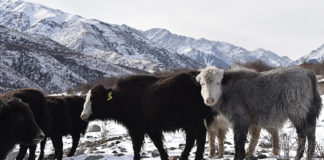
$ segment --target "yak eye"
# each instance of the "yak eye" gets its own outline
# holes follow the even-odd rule
[[[217,85],[220,85],[219,81],[218,83],[217,81]]]
[[[21,114],[19,114],[17,117],[18,121],[22,121],[26,118]]]

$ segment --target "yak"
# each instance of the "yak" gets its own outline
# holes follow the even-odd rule
[[[11,96],[2,96],[0,99],[0,156],[0,160],[5,160],[6,156],[14,146],[16,144],[35,145],[40,142],[44,138],[44,134],[41,130],[36,123],[32,112],[30,108],[27,104],[23,102],[19,99]]]
[[[61,160],[63,156],[63,147],[62,136],[71,135],[72,137],[72,147],[69,152],[67,156],[70,157],[74,155],[80,139],[80,135],[84,135],[86,130],[88,123],[84,121],[79,117],[83,109],[83,105],[85,101],[85,98],[78,96],[47,96],[46,98],[48,105],[47,105],[52,116],[51,127],[48,134],[45,135],[45,139],[41,142],[41,146],[39,159],[43,159],[44,155],[44,150],[47,138],[49,137],[52,141],[55,151],[55,159]]]
[[[158,150],[162,160],[167,160],[168,156],[163,143],[164,137],[162,132],[172,132],[182,129],[186,135],[186,145],[180,157],[181,160],[188,159],[189,154],[195,142],[197,143],[196,160],[203,160],[204,147],[206,136],[206,129],[204,125],[204,120],[210,122],[213,118],[213,114],[210,108],[204,104],[200,94],[200,85],[195,82],[195,76],[199,73],[196,71],[181,71],[175,73],[164,75],[134,75],[119,79],[112,88],[106,88],[102,85],[98,85],[92,88],[87,94],[81,118],[85,120],[103,119],[113,120],[121,124],[127,128],[133,144],[134,160],[140,160],[140,153],[144,140],[144,136],[148,135],[151,139]]]
[[[316,75],[312,72],[306,69],[299,67],[290,67],[273,69],[268,71],[259,72],[241,67],[235,66],[226,70],[213,67],[208,67],[202,70],[196,79],[201,85],[201,95],[204,99],[204,103],[223,115],[232,123],[234,135],[235,149],[235,155],[234,159],[241,160],[245,158],[245,151],[244,146],[248,129],[251,125],[259,127],[279,129],[288,118],[295,127],[298,137],[298,146],[295,159],[301,159],[305,149],[305,142],[307,137],[308,143],[307,159],[312,159],[314,153],[316,141],[315,138],[316,122],[322,107],[321,99],[317,89],[317,82]]]
[[[27,103],[33,113],[34,118],[36,122],[42,131],[47,135],[50,127],[51,116],[49,112],[44,94],[40,91],[35,89],[24,88],[26,89],[20,89],[7,92],[2,94],[0,97],[10,96],[15,97],[20,99],[25,103]],[[26,154],[27,150],[28,148],[29,150],[29,160],[34,160],[35,158],[35,154],[36,146],[38,145],[29,145],[21,144],[20,147],[19,152],[16,158],[18,160],[23,160]]]

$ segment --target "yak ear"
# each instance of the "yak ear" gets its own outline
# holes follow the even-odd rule
[[[5,103],[0,100],[0,119],[4,118],[5,116],[6,114],[7,116],[7,111],[8,109]]]
[[[232,76],[228,74],[224,74],[221,82],[222,85],[225,85],[231,80]]]
[[[196,79],[196,82],[200,83],[201,77],[201,76],[202,75],[198,74],[195,79]]]

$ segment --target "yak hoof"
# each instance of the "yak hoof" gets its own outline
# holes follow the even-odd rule
[[[223,154],[220,154],[215,157],[217,158],[223,158]]]

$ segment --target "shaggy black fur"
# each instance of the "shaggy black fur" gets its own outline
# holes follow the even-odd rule
[[[20,99],[24,102],[28,104],[33,113],[36,122],[43,132],[46,134],[48,133],[50,126],[50,121],[51,117],[47,108],[46,103],[45,97],[41,91],[34,89],[18,89],[20,90],[16,90],[9,92],[4,93],[2,96],[11,96],[16,97]],[[33,160],[35,159],[35,155],[36,145],[26,146],[28,145],[21,144],[20,147],[19,153],[16,159],[18,160],[22,160],[24,157],[26,153],[28,148],[29,148],[29,160]]]
[[[16,144],[34,145],[41,141],[45,136],[36,123],[34,119],[33,114],[28,105],[28,104],[24,103],[19,99],[14,97],[8,96],[2,96],[0,99],[0,160],[4,160],[7,154],[14,146]]]
[[[84,121],[79,117],[82,111],[85,100],[83,97],[77,96],[50,96],[46,97],[48,104],[49,109],[52,116],[51,126],[49,134],[47,134],[45,140],[41,144],[41,148],[40,159],[43,159],[44,155],[44,149],[46,142],[47,137],[51,138],[53,145],[55,149],[55,156],[58,160],[62,160],[63,151],[63,147],[62,136],[71,135],[73,142],[72,147],[67,157],[73,156],[79,143],[80,135],[85,133],[88,123]]]
[[[199,160],[203,159],[204,146],[206,137],[206,129],[204,125],[204,119],[210,122],[213,116],[210,107],[205,106],[200,92],[200,85],[196,84],[194,77],[199,73],[191,70],[191,72],[180,72],[169,75],[156,76],[148,75],[137,75],[118,80],[114,88],[106,89],[101,84],[91,89],[92,114],[89,118],[89,120],[99,119],[104,120],[104,119],[113,120],[125,126],[128,130],[133,143],[134,157],[135,160],[140,159],[140,153],[144,140],[144,136],[147,135],[150,137],[160,153],[161,160],[168,160],[168,154],[164,148],[163,139],[164,141],[163,132],[173,132],[182,129],[186,134],[186,145],[180,159],[188,159],[189,154],[196,140],[197,140],[197,148],[195,160]],[[111,92],[112,99],[107,100],[107,95]]]

